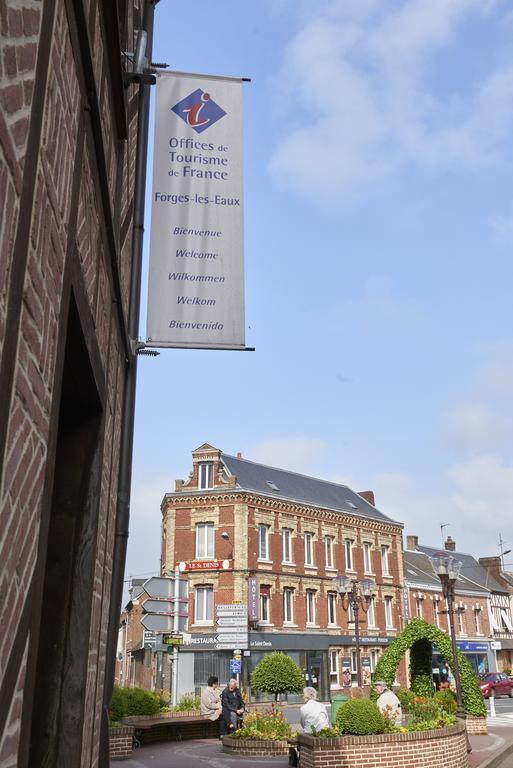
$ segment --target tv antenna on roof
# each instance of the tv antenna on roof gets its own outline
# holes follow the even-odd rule
[[[499,544],[500,552],[501,564],[501,568],[504,569],[504,556],[508,554],[513,550],[510,549],[504,549],[504,548],[507,544],[502,538],[502,536],[500,532],[499,534]]]
[[[451,525],[450,523],[446,523],[444,524],[440,524],[441,536],[442,540],[442,544],[445,545],[444,536],[444,528],[445,528]]]

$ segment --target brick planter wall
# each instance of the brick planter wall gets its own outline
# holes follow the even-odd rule
[[[289,751],[289,743],[285,740],[276,741],[270,740],[252,740],[234,739],[227,736],[223,738],[223,752],[230,754],[244,756],[268,756],[287,755]]]
[[[465,720],[466,728],[468,733],[474,735],[478,735],[487,734],[488,732],[487,728],[486,717],[476,717],[467,715]]]
[[[111,760],[120,760],[129,758],[132,754],[134,728],[130,725],[123,725],[125,726],[109,728],[109,754]]]
[[[153,721],[157,719],[168,720],[166,719],[177,720],[192,718],[200,718],[204,719],[199,709],[195,710],[190,710],[179,712],[160,712],[150,715],[138,715],[128,716],[123,718],[123,723],[129,724],[134,722],[147,721]]]
[[[464,723],[459,723],[446,729],[409,733],[398,733],[367,736],[347,736],[336,738],[317,738],[304,734],[299,735],[299,743],[301,759],[301,768],[335,768],[340,765],[346,768],[381,768],[385,766],[394,766],[394,768],[468,768]]]

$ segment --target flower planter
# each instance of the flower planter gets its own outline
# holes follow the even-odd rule
[[[124,725],[119,727],[113,727],[109,728],[109,751],[110,761],[128,759],[132,755],[133,743],[134,727],[130,725]]]
[[[384,734],[367,736],[344,736],[336,738],[315,738],[306,734],[300,734],[298,738],[301,760],[301,768],[327,768],[334,765],[339,765],[345,768],[357,768],[363,765],[367,768],[381,768],[387,765],[392,765],[396,768],[468,768],[465,732],[465,724],[459,723],[448,728],[417,732]]]
[[[465,721],[465,723],[468,734],[478,735],[488,734],[487,727],[486,717],[479,717],[467,715]]]
[[[228,736],[223,736],[223,752],[230,754],[244,756],[270,756],[287,755],[289,751],[289,745],[287,740],[253,740],[235,739]]]

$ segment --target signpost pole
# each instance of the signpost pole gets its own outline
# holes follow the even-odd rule
[[[175,566],[174,583],[174,605],[173,628],[174,634],[177,634],[179,630],[179,598],[180,574],[179,567]],[[178,702],[178,647],[176,644],[173,648],[173,674],[172,697],[172,705],[176,706]]]

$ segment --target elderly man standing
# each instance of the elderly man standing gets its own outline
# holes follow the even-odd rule
[[[312,687],[307,687],[303,689],[304,704],[301,708],[300,713],[300,723],[305,733],[311,733],[313,729],[317,732],[329,727],[329,721],[326,706],[317,700],[317,691]]]
[[[374,683],[375,690],[378,694],[377,705],[383,715],[387,717],[394,725],[400,725],[402,720],[402,710],[400,702],[398,698],[388,687],[385,681],[378,681]]]

